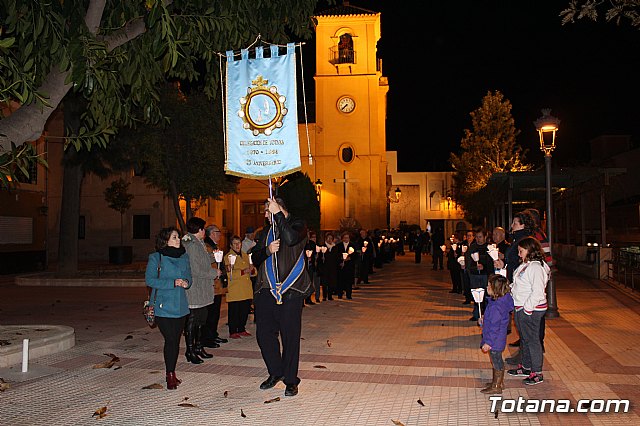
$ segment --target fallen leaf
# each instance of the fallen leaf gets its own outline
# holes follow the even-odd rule
[[[185,397],[183,397],[183,402],[187,401],[191,398],[187,396]]]
[[[228,396],[228,391],[224,391],[223,395],[226,399]]]
[[[95,411],[92,416],[93,417],[95,417],[102,418],[106,416],[107,406],[103,406]]]
[[[421,406],[425,406],[425,405],[420,398],[419,400],[418,398],[417,403],[421,405]]]
[[[127,335],[124,340],[134,339],[133,338],[133,336],[131,335]]]
[[[280,397],[276,397],[265,401],[263,402],[266,404],[279,401],[281,400]]]
[[[156,374],[160,372],[161,371],[154,370],[156,371],[150,371],[149,374]]]
[[[104,355],[112,358],[115,362],[119,362],[120,361],[119,357],[114,354],[110,353],[104,353]]]
[[[113,360],[109,360],[95,365],[91,368],[95,369],[104,368],[109,369],[115,365],[115,363]]]
[[[114,370],[118,370],[122,368],[121,366],[117,366],[112,370],[116,371]]]
[[[401,421],[397,420],[395,420],[391,419],[391,420],[395,425],[400,426],[405,426]]]
[[[303,337],[299,338],[302,340],[305,340],[305,338]]]
[[[247,417],[241,408],[241,417],[246,418]]]
[[[6,390],[10,388],[10,384],[4,381],[4,379],[0,378],[0,391],[4,392]]]
[[[164,389],[164,388],[161,384],[155,383],[142,387],[142,389]]]
[[[316,365],[312,368],[324,369],[328,368],[327,367],[323,365]]]
[[[11,342],[7,340],[0,340],[0,346],[12,345],[11,344]]]
[[[194,404],[184,402],[186,403],[179,403],[178,406],[183,407],[194,408],[198,408],[198,406]]]
[[[330,340],[327,340],[327,346],[330,347],[331,347],[331,343]]]

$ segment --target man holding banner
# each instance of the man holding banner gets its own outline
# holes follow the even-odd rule
[[[279,196],[267,200],[265,204],[265,214],[272,226],[263,232],[258,243],[251,250],[253,264],[258,268],[254,298],[257,341],[270,376],[260,385],[260,389],[270,389],[282,380],[286,386],[285,396],[297,396],[299,380],[298,375],[302,314],[304,299],[312,292],[311,280],[306,270],[305,247],[307,240],[307,227],[304,220],[294,217],[289,213],[284,200]],[[280,346],[279,335],[282,341],[282,352]]]

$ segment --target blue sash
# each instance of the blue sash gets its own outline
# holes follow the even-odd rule
[[[304,251],[301,251],[297,261],[287,277],[281,282],[277,282],[277,272],[275,263],[273,259],[277,253],[267,257],[266,261],[266,274],[271,293],[276,300],[277,304],[282,304],[282,296],[301,275],[303,273],[305,264],[304,255],[303,257]],[[269,230],[267,237],[267,246],[275,240],[274,228],[272,226]]]

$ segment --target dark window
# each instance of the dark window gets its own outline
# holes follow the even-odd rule
[[[150,215],[133,215],[133,239],[150,239]]]
[[[79,215],[78,234],[78,239],[80,240],[84,240],[86,235],[86,220],[85,216],[81,215],[80,217]]]
[[[341,160],[345,163],[349,163],[354,160],[353,159],[354,155],[353,150],[351,147],[345,147],[341,149],[340,157],[341,155]]]

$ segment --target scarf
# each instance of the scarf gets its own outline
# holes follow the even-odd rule
[[[267,282],[268,281],[271,293],[276,300],[277,305],[282,304],[282,296],[294,283],[300,276],[304,270],[305,262],[303,249],[298,257],[296,262],[286,278],[279,277],[277,269],[277,260],[274,262],[277,252],[267,257],[265,261]],[[268,245],[275,240],[274,228],[273,227],[268,230],[266,245]]]
[[[166,256],[174,258],[178,258],[182,256],[186,251],[184,247],[182,245],[178,248],[173,247],[169,246],[166,246],[161,249],[157,251],[164,256]]]

